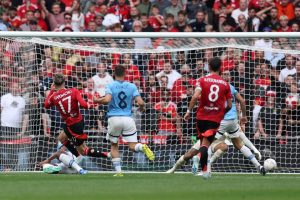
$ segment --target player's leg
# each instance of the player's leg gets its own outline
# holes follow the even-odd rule
[[[76,140],[76,142],[75,142],[77,147],[76,147],[78,151],[79,151],[81,155],[92,157],[99,157],[97,158],[101,157],[106,158],[108,157],[108,153],[107,152],[103,152],[98,149],[94,148],[90,148],[83,142],[85,141],[80,140]]]
[[[232,141],[236,149],[240,150],[246,158],[250,160],[257,169],[262,175],[265,175],[266,173],[263,166],[261,166],[257,159],[255,157],[252,153],[250,149],[245,145],[244,145],[242,141],[239,137],[234,137],[236,138],[232,138]]]
[[[193,164],[192,165],[192,172],[195,176],[197,174],[199,166],[200,158],[201,158],[201,154],[199,152],[197,155],[193,156],[192,160]],[[201,141],[199,140],[194,144],[193,148],[199,150],[201,146]]]
[[[208,150],[208,154],[207,171],[210,172],[211,172],[211,165],[217,161],[224,153],[228,151],[228,145],[224,142],[223,137],[225,136],[222,136],[222,139],[220,139],[216,140],[216,143],[214,145],[214,141],[211,145]]]
[[[246,136],[243,131],[241,131],[240,136],[240,137],[244,144],[248,147],[254,152],[255,156],[258,160],[261,160],[262,157],[260,152],[258,150],[253,144]]]
[[[58,140],[71,152],[74,156],[78,157],[79,155],[79,154],[74,144],[69,140],[67,135],[66,134],[64,130],[62,130],[58,136]],[[64,129],[66,129],[65,127]]]
[[[112,117],[108,119],[108,129],[106,138],[111,142],[111,152],[112,163],[117,173],[113,176],[120,177],[122,177],[123,176],[121,166],[121,159],[119,154],[118,141],[120,135],[122,134],[123,129],[122,125],[123,127],[122,119],[119,118],[121,117]]]
[[[135,121],[130,117],[123,117],[123,129],[122,136],[124,140],[128,142],[129,148],[132,151],[139,152],[143,152],[149,160],[153,161],[155,158],[154,154],[149,147],[145,144],[138,143],[137,138],[137,131]]]
[[[167,171],[166,173],[173,173],[183,165],[189,160],[199,153],[199,150],[194,148],[194,147],[192,148],[178,159],[172,168]]]
[[[63,152],[60,152],[58,159],[67,167],[71,168],[75,170],[80,174],[85,174],[88,172],[85,170],[83,170],[73,158],[74,157],[70,156],[67,154]]]

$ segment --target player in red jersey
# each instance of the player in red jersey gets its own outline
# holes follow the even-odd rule
[[[54,77],[54,82],[51,88],[51,90],[45,101],[45,108],[49,108],[52,106],[56,106],[66,124],[61,132],[58,137],[59,141],[65,146],[66,146],[71,153],[77,157],[79,154],[94,157],[107,157],[107,154],[96,149],[86,147],[85,140],[87,140],[87,134],[83,133],[84,129],[84,121],[82,116],[79,110],[79,105],[86,109],[89,107],[88,103],[83,100],[80,93],[76,88],[65,89],[65,78],[63,74],[56,74]],[[75,144],[76,150],[74,147]]]
[[[224,118],[225,113],[231,109],[232,105],[230,87],[228,83],[221,78],[220,74],[221,66],[221,62],[220,58],[216,57],[209,60],[209,66],[210,74],[206,76],[200,78],[195,90],[195,92],[190,102],[189,107],[184,117],[185,121],[189,120],[191,111],[199,100],[199,104],[196,117],[197,121],[197,125],[198,137],[201,142],[201,146],[193,146],[185,155],[181,156],[174,166],[166,172],[172,173],[195,155],[197,155],[200,151],[201,155],[200,163],[203,171],[205,171],[208,156],[207,152],[208,148],[214,139],[214,137],[222,119]],[[211,175],[204,176],[202,177],[206,178]]]

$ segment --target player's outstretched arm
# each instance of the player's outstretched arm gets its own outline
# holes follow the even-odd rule
[[[78,101],[81,107],[85,108],[86,109],[90,108],[89,107],[88,103],[83,99],[80,92],[76,89],[75,88],[76,94],[76,98]]]
[[[143,112],[145,109],[145,104],[144,100],[140,97],[142,96],[136,96],[135,99],[137,103],[139,106],[141,112]]]
[[[112,98],[111,94],[107,94],[103,97],[99,98],[95,96],[94,95],[93,100],[95,103],[104,104],[105,105],[109,103],[112,99]]]
[[[246,104],[244,99],[238,92],[235,97],[236,97],[236,98],[240,104],[241,109],[242,111],[242,115],[243,115],[241,119],[240,120],[240,121],[242,125],[247,123],[248,121],[246,113]]]
[[[191,101],[190,101],[188,109],[185,115],[184,116],[184,120],[187,121],[188,121],[190,117],[190,113],[192,109],[193,109],[196,104],[198,99],[201,95],[201,91],[200,87],[198,90],[196,87],[196,90],[193,96],[192,97]]]
[[[49,94],[47,96],[44,103],[46,109],[48,109],[53,105],[51,101],[51,98],[55,91],[56,90],[53,90],[51,89]]]

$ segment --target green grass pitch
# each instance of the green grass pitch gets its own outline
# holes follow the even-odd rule
[[[51,175],[39,173],[11,173],[4,174],[0,174],[0,200],[11,200],[15,199],[26,200],[49,200],[112,200],[157,200],[161,199],[180,200],[198,199],[209,200],[213,199],[220,200],[250,199],[253,200],[295,200],[300,199],[300,175],[268,175],[264,177],[256,174],[250,175],[218,174],[214,174],[211,180],[204,180],[200,177],[195,177],[190,174],[127,174],[123,177],[112,177],[112,174],[88,174],[83,176],[77,175]]]

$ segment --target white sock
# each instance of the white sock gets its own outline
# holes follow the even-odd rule
[[[224,153],[225,152],[220,149],[219,149],[211,156],[210,163],[211,164],[212,164],[218,160]]]
[[[121,173],[121,159],[119,158],[113,158],[112,160],[113,166],[114,166],[117,173]]]
[[[142,150],[142,146],[144,146],[140,143],[137,143],[135,146],[135,151],[137,152],[141,152]]]
[[[244,145],[243,145],[241,149],[240,150],[246,158],[248,158],[255,166],[257,169],[260,165],[260,164],[252,153],[249,148]]]
[[[74,169],[78,172],[82,169],[75,161],[73,158],[63,153],[59,156],[59,160],[65,165]]]
[[[184,165],[186,161],[184,159],[184,155],[182,155],[177,161],[175,164],[175,168],[177,169],[183,165]]]
[[[251,149],[252,151],[256,152],[257,151],[258,152],[257,148],[253,145],[251,141],[247,138],[243,132],[240,134],[240,137],[245,145]]]

